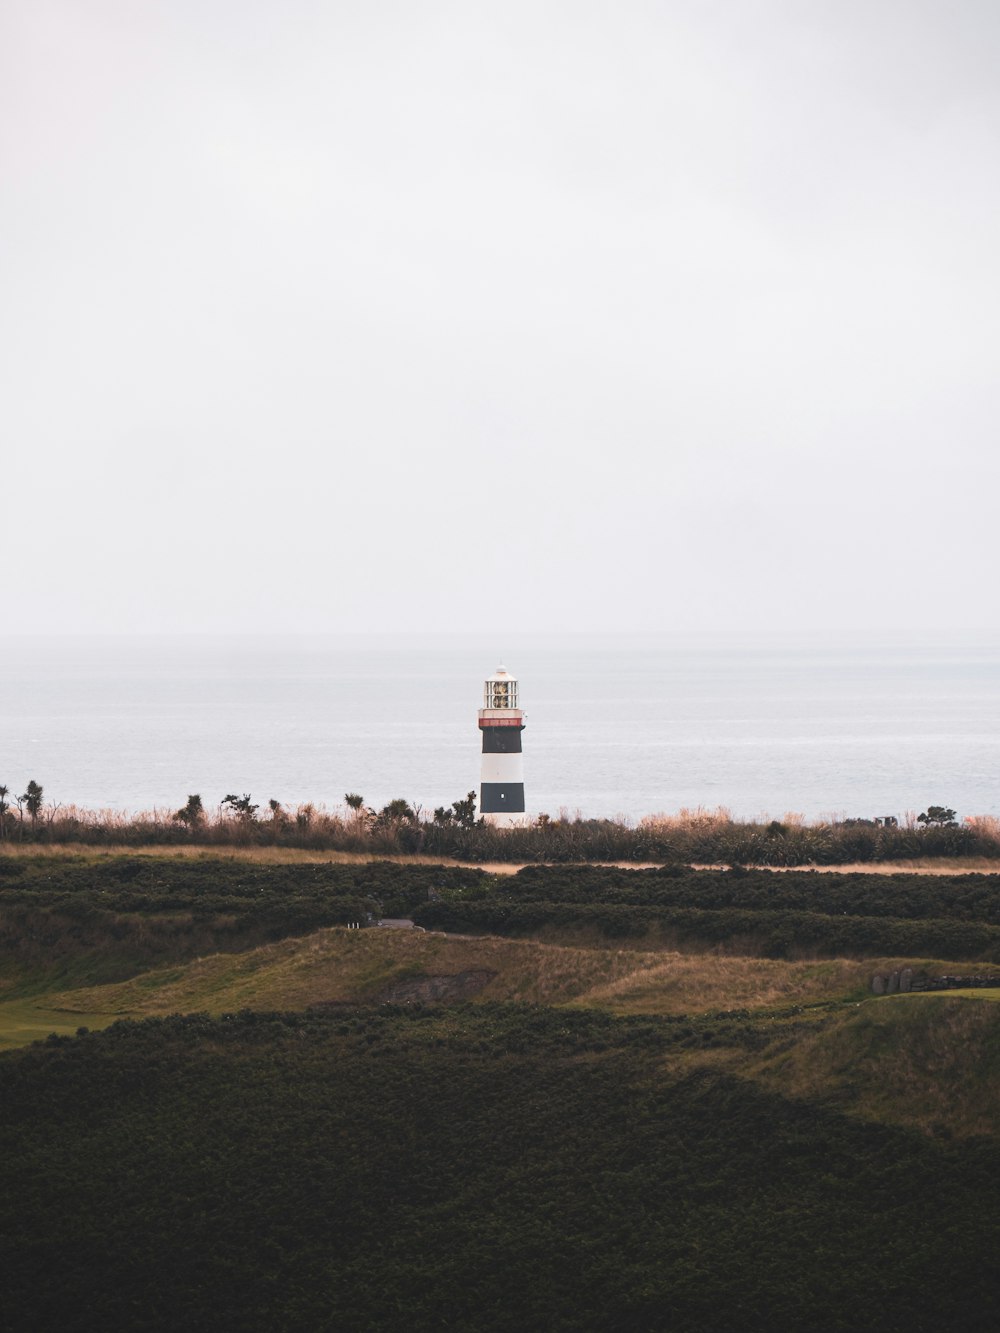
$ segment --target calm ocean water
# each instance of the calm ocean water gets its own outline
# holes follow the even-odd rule
[[[480,742],[475,719],[484,679],[501,660],[519,677],[527,723],[524,759],[528,810],[632,817],[693,806],[725,806],[738,816],[902,814],[936,802],[954,806],[962,814],[1000,814],[1000,642],[929,645],[785,646],[644,638],[404,639],[376,636],[333,638],[1,638],[0,780],[20,792],[30,777],[44,784],[47,799],[95,808],[174,809],[195,791],[212,807],[229,791],[285,801],[338,804],[349,790],[378,805],[400,795],[427,808],[450,802],[478,784]]]

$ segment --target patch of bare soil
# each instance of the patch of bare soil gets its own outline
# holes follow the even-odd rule
[[[378,998],[384,1003],[402,1004],[456,1002],[468,1000],[485,988],[498,973],[488,969],[469,969],[450,975],[412,977],[393,983]]]

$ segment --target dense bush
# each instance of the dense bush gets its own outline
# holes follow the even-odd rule
[[[896,920],[884,917],[827,916],[814,912],[725,909],[712,911],[688,907],[639,907],[616,904],[589,905],[536,902],[517,904],[488,902],[430,904],[417,910],[413,919],[426,928],[458,933],[527,936],[543,932],[571,937],[580,932],[595,932],[610,940],[646,940],[653,935],[690,950],[703,950],[726,946],[730,951],[753,956],[792,958],[805,956],[876,957],[891,955],[999,962],[1000,958],[1000,926],[945,920]]]
[[[264,863],[221,857],[102,856],[98,857],[34,856],[30,858],[0,855],[0,905],[22,902],[56,907],[78,900],[113,911],[169,912],[182,910],[235,911],[245,914],[292,909],[334,915],[335,920],[354,919],[363,908],[376,906],[385,915],[401,914],[427,897],[430,889],[450,889],[485,883],[488,878],[481,870],[377,861],[354,864]]]
[[[732,871],[697,870],[683,866],[669,865],[656,869],[639,870],[583,866],[529,866],[506,878],[481,879],[479,891],[507,895],[511,901],[537,900],[565,903],[610,903],[649,906],[683,905],[708,909],[787,909],[825,913],[902,918],[951,918],[1000,924],[1000,875],[979,873],[942,875],[802,872],[736,869]]]
[[[712,1072],[668,1075],[664,1058],[674,1051],[757,1040],[753,1020],[614,1020],[600,1014],[487,1007],[444,1011],[347,1012],[333,1017],[249,1014],[215,1020],[197,1016],[117,1026],[100,1035],[56,1040],[0,1061],[0,1112],[6,1133],[0,1165],[0,1318],[4,1330],[331,1330],[335,1329],[592,1330],[815,1330],[993,1328],[999,1291],[995,1145],[925,1139],[772,1095]]]
[[[414,917],[423,927],[462,933],[489,933],[513,935],[598,933],[608,939],[641,940],[654,936],[689,949],[725,947],[743,953],[774,957],[794,957],[812,953],[830,956],[929,956],[959,960],[1000,961],[1000,875],[917,876],[733,870],[722,872],[667,865],[657,870],[627,870],[610,867],[528,866],[513,876],[486,878],[471,886],[458,886],[415,910]]]

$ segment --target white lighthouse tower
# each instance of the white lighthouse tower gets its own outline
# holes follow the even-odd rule
[[[485,680],[484,707],[478,711],[479,727],[482,733],[482,759],[480,801],[480,812],[486,822],[501,827],[512,827],[523,823],[525,810],[521,734],[524,729],[524,716],[518,705],[518,683],[501,664],[494,675]]]

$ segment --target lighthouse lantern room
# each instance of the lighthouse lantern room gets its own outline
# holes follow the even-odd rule
[[[486,822],[501,827],[512,827],[523,823],[525,810],[521,734],[524,729],[524,715],[518,705],[518,683],[502,665],[486,680],[484,688],[484,707],[479,710],[479,725],[482,735],[482,761],[480,799],[480,811]]]

